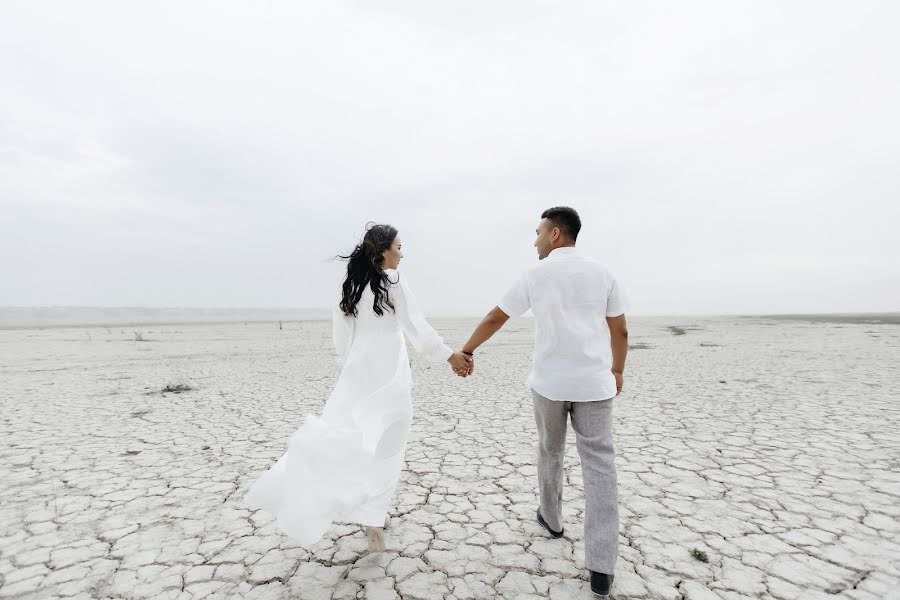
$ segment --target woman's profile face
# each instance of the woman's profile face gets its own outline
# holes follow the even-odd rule
[[[384,252],[384,269],[397,269],[403,256],[401,249],[402,245],[400,238],[398,237],[393,240],[390,248]]]

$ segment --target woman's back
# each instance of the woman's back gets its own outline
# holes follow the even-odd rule
[[[361,335],[371,333],[396,333],[401,331],[401,327],[397,317],[396,302],[394,311],[388,308],[379,316],[374,309],[374,303],[375,297],[370,287],[366,287],[357,306],[356,326],[357,334]],[[398,280],[399,274],[393,271],[390,275],[391,284],[388,290],[388,297],[393,304],[400,293]]]

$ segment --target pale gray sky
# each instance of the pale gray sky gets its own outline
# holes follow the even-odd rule
[[[430,314],[482,314],[534,259],[533,230],[543,209],[560,203],[580,210],[584,223],[580,247],[608,264],[629,291],[633,314],[741,313],[900,310],[900,4],[893,2],[661,2],[336,2],[3,2],[0,21],[0,305],[315,307],[330,302],[343,266],[326,259],[351,248],[369,219],[398,226],[407,256],[402,267]]]

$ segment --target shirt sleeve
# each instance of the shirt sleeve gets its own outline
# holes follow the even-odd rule
[[[404,333],[417,352],[434,361],[446,361],[452,355],[453,351],[427,321],[405,278],[395,273],[393,277],[399,277],[399,284],[392,286],[392,301],[395,307],[396,315]]]
[[[526,276],[524,273],[505,294],[499,301],[498,306],[504,313],[511,317],[518,317],[522,315],[531,308],[531,303]]]
[[[335,305],[332,316],[333,326],[333,340],[335,348],[337,364],[342,367],[346,361],[352,342],[355,326],[356,318],[345,315],[338,305]]]
[[[606,317],[616,317],[624,314],[627,307],[627,300],[621,286],[614,277],[610,277],[610,286],[607,299],[607,304]]]

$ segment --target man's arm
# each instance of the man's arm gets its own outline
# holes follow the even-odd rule
[[[612,355],[613,359],[612,366],[612,371],[616,380],[617,390],[617,394],[621,392],[623,387],[623,377],[628,347],[628,334],[625,314],[614,317],[607,317],[606,320],[610,331]]]
[[[462,349],[463,352],[474,353],[477,348],[490,338],[508,321],[510,317],[498,307],[494,307],[484,318],[474,331],[469,339],[464,345]],[[474,371],[474,365],[469,372]]]

